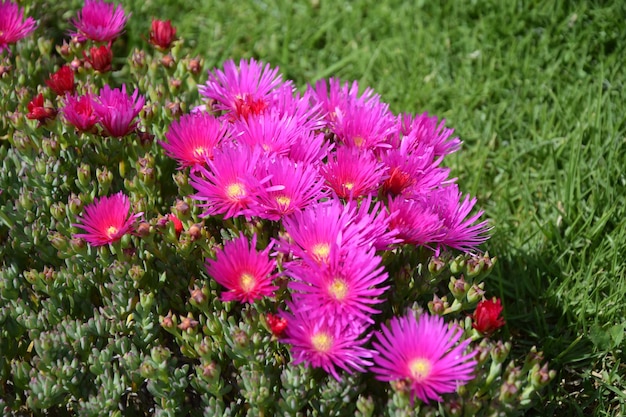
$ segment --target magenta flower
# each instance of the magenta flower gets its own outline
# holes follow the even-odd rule
[[[311,92],[311,100],[313,104],[321,106],[322,113],[324,117],[327,127],[332,127],[336,121],[338,113],[345,113],[351,107],[362,107],[368,105],[374,105],[380,101],[380,96],[374,93],[373,89],[368,87],[360,96],[358,82],[353,80],[352,84],[348,83],[341,84],[340,80],[336,78],[332,78],[327,81],[324,79],[317,81],[314,87],[309,85],[307,92]]]
[[[254,233],[251,243],[241,232],[239,237],[226,242],[223,249],[217,252],[215,260],[207,259],[206,266],[208,274],[229,291],[222,293],[221,299],[225,301],[235,301],[252,303],[256,300],[266,296],[271,297],[278,288],[272,284],[273,276],[272,272],[276,266],[276,262],[268,257],[272,244],[268,245],[262,252],[256,250],[257,237]]]
[[[443,156],[457,151],[461,147],[461,142],[457,136],[450,139],[454,130],[449,128],[445,128],[445,120],[439,121],[436,116],[429,116],[426,112],[420,115],[414,116],[410,114],[405,114],[398,116],[397,123],[398,133],[403,137],[407,138],[416,145],[423,144],[433,147],[435,156]],[[393,140],[397,141],[401,138],[399,135]]]
[[[296,365],[303,362],[313,367],[322,368],[336,379],[341,380],[338,370],[342,369],[351,375],[354,371],[365,372],[365,367],[372,365],[371,359],[374,355],[372,351],[363,347],[369,338],[361,336],[364,326],[357,323],[350,325],[342,325],[336,321],[332,324],[323,315],[316,315],[312,316],[298,312],[294,305],[288,303],[294,314],[283,314],[288,322],[285,336],[280,342],[291,344],[292,363]]]
[[[447,180],[450,169],[438,167],[443,160],[442,156],[435,159],[433,146],[420,143],[415,145],[406,137],[400,140],[398,148],[390,149],[382,153],[381,160],[388,168],[388,175],[382,186],[382,192],[395,197],[399,195],[410,197],[443,185]]]
[[[259,147],[253,150],[245,146],[226,146],[214,151],[213,160],[206,160],[207,167],[201,166],[196,166],[196,170],[190,175],[190,183],[197,191],[193,198],[202,202],[199,206],[205,209],[201,217],[218,214],[223,215],[225,219],[246,214],[248,209],[254,205],[254,194],[260,185],[255,176],[255,171],[261,155]]]
[[[378,151],[392,147],[388,142],[395,129],[395,120],[387,105],[388,104],[375,102],[373,100],[365,105],[359,106],[353,105],[344,110],[338,110],[336,114],[335,120],[331,126],[331,130],[337,137],[340,142],[348,146]]]
[[[158,141],[168,156],[178,161],[180,168],[204,164],[207,158],[212,160],[214,150],[224,139],[227,133],[226,126],[210,114],[202,112],[184,115],[177,121],[173,121],[170,126],[168,131],[165,135],[168,141]]]
[[[105,85],[100,94],[93,103],[94,109],[99,118],[99,121],[107,135],[120,138],[128,134],[134,130],[138,123],[135,119],[142,109],[145,102],[145,98],[139,94],[139,90],[135,89],[132,97],[127,94],[125,85],[120,89],[111,89],[109,85]]]
[[[113,41],[122,33],[128,17],[125,13],[121,5],[116,5],[100,0],[85,0],[84,6],[78,13],[76,18],[72,19],[72,23],[78,31],[70,33],[81,41],[89,39],[98,42],[102,42]]]
[[[323,190],[323,181],[316,169],[311,166],[296,163],[285,157],[278,157],[267,161],[260,167],[259,178],[268,178],[267,182],[254,196],[256,204],[250,211],[250,215],[272,220],[278,220],[291,213],[301,210],[313,202],[327,195]]]
[[[375,366],[370,369],[376,374],[376,378],[382,381],[394,381],[399,380],[408,381],[411,392],[411,401],[416,397],[427,403],[431,400],[443,401],[441,394],[455,392],[458,387],[473,379],[473,373],[476,362],[472,359],[476,352],[465,353],[471,339],[467,339],[458,343],[463,333],[457,326],[450,328],[441,317],[422,314],[417,320],[413,313],[401,318],[393,318],[388,327],[383,327],[382,333],[376,333],[377,341],[373,342],[373,347],[380,354],[374,357]]]
[[[296,140],[303,134],[303,130],[299,124],[294,119],[289,116],[283,116],[281,117],[274,113],[267,112],[257,116],[239,120],[234,123],[233,131],[237,132],[236,141],[251,147],[260,146],[265,153],[275,155],[286,155]]]
[[[0,5],[0,54],[5,50],[9,50],[9,45],[13,44],[27,36],[35,30],[36,26],[35,20],[31,17],[24,19],[24,10],[14,3],[9,0],[1,0]]]
[[[79,219],[80,223],[71,225],[83,229],[86,233],[72,235],[76,238],[84,238],[87,242],[93,246],[102,246],[116,241],[122,238],[126,234],[132,231],[134,222],[136,218],[140,217],[143,213],[133,214],[129,214],[130,204],[129,198],[120,192],[111,196],[105,196],[100,199],[96,198],[93,203],[85,207],[83,216]]]
[[[488,233],[491,229],[486,220],[476,223],[484,212],[481,210],[471,216],[470,213],[476,202],[476,198],[470,198],[467,194],[461,202],[462,195],[456,184],[455,184],[435,190],[428,195],[428,204],[439,216],[443,223],[442,231],[444,236],[438,241],[449,247],[468,252],[477,248],[477,246],[489,239]]]
[[[293,161],[307,165],[317,166],[321,164],[324,158],[326,158],[330,151],[333,149],[334,145],[325,139],[324,133],[315,133],[310,131],[304,133],[291,147],[287,156]]]
[[[293,87],[290,81],[284,82],[277,68],[272,69],[268,63],[263,68],[263,63],[251,59],[247,61],[242,59],[238,66],[231,59],[224,64],[224,71],[216,69],[210,72],[207,83],[199,88],[200,94],[216,101],[215,108],[221,111],[225,111],[235,118],[246,118],[251,115],[258,115],[262,113],[270,106],[272,99],[272,93],[283,87],[289,88],[293,93]]]
[[[61,111],[65,120],[75,127],[79,132],[87,132],[91,131],[100,118],[94,113],[93,106],[93,97],[88,93],[82,96],[66,94]]]
[[[357,246],[346,249],[346,256],[338,256],[337,251],[333,253],[327,265],[320,265],[314,262],[300,263],[289,263],[284,273],[292,279],[289,283],[289,287],[292,291],[292,298],[299,311],[324,315],[328,317],[331,322],[336,320],[344,324],[353,323],[355,319],[361,322],[373,323],[372,315],[380,312],[371,306],[383,301],[378,298],[388,287],[379,286],[387,280],[387,274],[381,265],[381,257],[375,256],[373,248],[370,250]]]
[[[371,152],[366,149],[362,150],[352,147],[342,146],[337,148],[336,152],[328,158],[328,163],[321,167],[321,172],[325,179],[328,186],[335,192],[338,197],[348,200],[355,199],[369,195],[375,192],[381,183],[385,172],[385,168],[383,164],[379,163]]]
[[[389,198],[388,209],[393,216],[390,222],[390,228],[397,230],[397,238],[404,243],[418,245],[420,246],[435,242],[439,242],[445,234],[442,230],[442,221],[437,213],[434,212],[425,198],[415,199],[406,199],[402,197],[398,197],[394,199]]]

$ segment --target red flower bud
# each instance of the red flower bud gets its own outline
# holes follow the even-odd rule
[[[175,231],[177,236],[181,236],[180,235],[183,229],[183,225],[180,219],[173,214],[170,213],[168,216],[169,220],[173,222]]]
[[[89,56],[86,55],[83,50],[83,56],[93,69],[102,73],[107,72],[111,70],[111,65],[113,56],[110,42],[108,45],[103,45],[99,47],[91,47],[89,50]]]
[[[74,74],[72,70],[68,65],[64,65],[55,73],[50,76],[46,83],[56,94],[60,96],[64,96],[66,92],[72,93],[74,90]]]
[[[286,318],[282,318],[270,313],[266,314],[266,321],[273,335],[277,337],[281,336],[287,327],[288,322]]]
[[[38,120],[42,125],[46,119],[53,119],[56,115],[57,111],[53,108],[44,106],[44,98],[42,93],[40,93],[30,102],[28,103],[27,107],[28,109],[27,118],[33,120]]]
[[[171,22],[169,21],[153,20],[151,25],[150,36],[149,42],[154,46],[160,49],[165,50],[169,49],[172,43],[175,39],[176,32],[176,28],[172,27]]]
[[[473,315],[473,328],[485,335],[490,335],[505,324],[505,320],[501,316],[502,310],[501,299],[495,299],[493,300],[484,300],[478,303],[477,307]]]

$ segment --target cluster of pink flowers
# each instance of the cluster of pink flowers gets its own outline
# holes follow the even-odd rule
[[[460,141],[434,116],[394,115],[370,88],[360,94],[357,82],[343,84],[336,79],[320,81],[300,95],[291,81],[283,80],[277,69],[251,59],[225,63],[224,68],[212,70],[200,93],[210,102],[172,123],[161,144],[167,155],[179,162],[179,169],[187,169],[203,216],[240,217],[281,223],[281,236],[259,252],[256,233],[250,240],[242,234],[225,243],[214,259],[207,260],[207,273],[225,287],[222,299],[249,302],[274,294],[273,279],[280,274],[287,279],[290,298],[278,316],[271,316],[271,327],[291,349],[293,362],[322,368],[339,380],[341,369],[349,373],[371,369],[382,380],[409,379],[413,394],[425,401],[439,398],[471,378],[474,363],[472,352],[466,353],[469,340],[458,343],[462,332],[427,314],[396,319],[369,348],[373,323],[389,285],[380,254],[404,244],[428,246],[436,252],[446,247],[464,251],[473,250],[488,238],[488,222],[479,220],[482,212],[470,214],[477,200],[462,195],[441,162],[444,156],[459,149]],[[283,260],[279,274],[273,256],[280,254]],[[272,244],[277,250],[270,254]]]

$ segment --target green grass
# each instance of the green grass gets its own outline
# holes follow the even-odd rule
[[[626,36],[623,31],[626,2],[501,1],[489,0],[439,2],[390,0],[324,1],[188,1],[124,0],[123,5],[134,13],[125,35],[128,47],[144,43],[151,17],[171,19],[178,32],[205,62],[206,69],[218,66],[225,60],[253,56],[278,67],[301,87],[320,78],[334,76],[373,87],[396,112],[429,112],[445,118],[465,143],[463,150],[447,160],[463,189],[476,196],[494,225],[494,235],[484,248],[499,256],[499,265],[488,283],[488,291],[504,299],[509,334],[525,349],[534,344],[544,352],[559,375],[529,415],[604,416],[626,414],[626,377],[623,338],[626,325],[626,209],[624,164],[626,160],[626,69]]]

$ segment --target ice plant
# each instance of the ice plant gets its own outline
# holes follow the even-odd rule
[[[297,307],[290,305],[291,310],[297,312],[292,315],[286,313],[282,316],[287,319],[289,324],[286,329],[285,336],[281,341],[291,345],[292,364],[296,365],[300,363],[306,363],[313,367],[321,368],[338,380],[342,380],[338,371],[342,369],[351,375],[354,371],[365,372],[366,367],[372,365],[371,358],[375,355],[372,351],[362,346],[367,342],[368,337],[362,337],[363,324],[358,322],[350,324],[343,324],[336,321],[331,323],[325,315],[311,315],[299,313]]]
[[[291,82],[284,82],[277,68],[272,69],[269,64],[264,65],[251,58],[249,61],[241,60],[238,66],[232,59],[224,64],[224,70],[215,69],[209,73],[209,77],[205,85],[199,88],[200,94],[216,101],[215,108],[220,111],[224,111],[237,118],[246,118],[250,115],[257,115],[262,113],[270,106],[272,99],[272,93],[282,86],[286,86],[291,89]]]
[[[54,108],[45,106],[44,98],[42,93],[40,93],[32,99],[27,105],[28,112],[26,116],[29,119],[34,120],[38,120],[40,125],[45,123],[45,120],[52,119],[56,116],[57,112]]]
[[[259,181],[255,176],[256,166],[260,157],[259,149],[250,149],[249,147],[232,145],[223,147],[214,153],[214,158],[205,160],[207,167],[200,166],[190,175],[190,183],[197,191],[193,198],[202,202],[198,205],[204,209],[202,217],[221,213],[225,219],[246,214],[249,208],[254,205],[253,194],[259,187]]]
[[[425,313],[418,318],[411,313],[401,318],[393,317],[388,327],[384,326],[381,333],[376,333],[377,341],[373,342],[373,347],[380,354],[374,357],[374,365],[371,369],[380,381],[406,381],[409,387],[412,401],[416,397],[427,403],[431,400],[443,401],[442,394],[455,392],[458,387],[473,379],[473,373],[476,362],[472,359],[476,352],[466,353],[470,339],[459,342],[463,332],[459,327],[449,327],[440,316],[431,316]]]
[[[72,95],[67,94],[63,101],[63,107],[61,108],[61,112],[66,121],[75,127],[79,132],[87,132],[91,131],[99,119],[93,110],[93,98],[91,94],[88,93],[82,96]]]
[[[491,300],[483,300],[479,302],[473,315],[473,328],[484,335],[490,335],[505,324],[505,320],[501,316],[502,310],[501,299],[495,299]]]
[[[299,311],[307,311],[325,315],[332,321],[337,321],[348,324],[356,320],[361,322],[374,323],[372,315],[380,312],[372,306],[383,301],[378,298],[388,287],[380,285],[387,280],[387,274],[381,264],[381,258],[374,255],[374,251],[359,246],[355,246],[346,251],[346,256],[340,257],[336,250],[332,255],[328,264],[319,264],[315,262],[297,263],[290,263],[284,273],[292,279],[289,284],[294,302]]]
[[[91,246],[100,246],[112,243],[120,239],[126,234],[132,231],[135,220],[143,214],[141,213],[135,214],[129,213],[130,209],[130,200],[121,192],[112,195],[94,199],[93,203],[85,207],[83,216],[79,218],[80,223],[71,225],[83,229],[85,233],[74,234],[73,237],[78,238],[84,238]]]
[[[72,93],[74,90],[74,74],[72,70],[68,65],[64,65],[56,72],[50,76],[46,83],[51,90],[55,92],[56,95],[62,96],[68,93]]]
[[[170,20],[165,21],[153,19],[151,25],[149,41],[152,45],[161,50],[165,50],[169,49],[172,43],[176,38],[176,28],[173,27]]]
[[[86,62],[95,70],[101,73],[104,73],[110,71],[113,57],[111,46],[110,43],[106,45],[102,45],[98,47],[93,47],[89,48],[89,55],[83,50],[83,56]]]
[[[76,31],[70,33],[75,36],[81,41],[90,40],[98,42],[104,42],[113,41],[122,33],[128,17],[125,13],[121,5],[117,5],[100,0],[85,0],[84,6],[78,13],[76,18],[72,19],[72,24],[76,27]]]
[[[173,121],[165,135],[167,142],[163,141],[158,141],[168,156],[176,160],[181,168],[204,164],[207,158],[212,160],[215,148],[222,142],[227,134],[227,126],[205,111],[184,115],[177,121]]]
[[[344,146],[340,146],[329,158],[328,163],[322,166],[321,172],[325,179],[327,184],[335,193],[339,197],[343,199],[355,199],[369,195],[375,192],[379,186],[385,174],[385,167],[374,156],[369,150],[360,150],[352,147]]]
[[[217,252],[215,259],[206,259],[206,268],[209,275],[228,290],[221,295],[223,301],[235,301],[251,303],[263,297],[272,297],[277,288],[272,284],[273,272],[277,262],[268,256],[272,246],[268,245],[263,251],[256,251],[257,238],[255,233],[250,241],[241,232],[239,237],[226,242],[223,249]]]
[[[110,85],[106,85],[92,104],[95,112],[99,118],[99,122],[108,136],[121,138],[134,130],[139,122],[135,120],[142,108],[145,102],[145,98],[139,94],[139,90],[135,89],[131,97],[127,94],[125,85],[120,89],[111,89]]]
[[[10,0],[1,0],[0,5],[0,55],[5,50],[9,50],[9,45],[13,44],[25,37],[35,30],[36,24],[35,20],[31,17],[24,19],[24,10]]]

